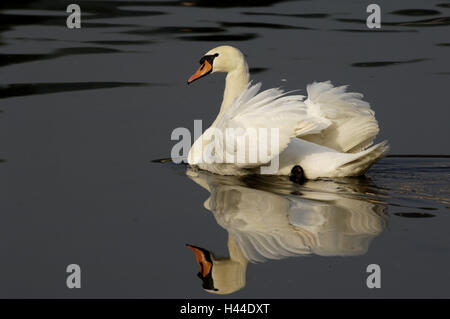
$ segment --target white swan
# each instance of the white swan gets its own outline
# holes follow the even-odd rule
[[[248,262],[262,262],[296,256],[314,255],[325,256],[356,256],[366,254],[372,240],[382,232],[386,219],[385,206],[376,200],[368,199],[358,196],[367,191],[367,185],[360,179],[308,181],[299,188],[283,179],[273,180],[256,177],[222,176],[199,170],[188,170],[187,174],[191,179],[210,193],[209,198],[204,202],[204,207],[212,212],[217,223],[227,231],[229,236],[228,240],[229,258],[218,258],[211,252],[195,246],[188,246],[194,251],[201,270],[199,276],[203,282],[203,286],[207,291],[218,294],[228,294],[244,287]],[[294,190],[298,190],[301,194],[293,195]]]
[[[243,55],[238,49],[230,46],[220,46],[207,52],[200,60],[201,65],[197,72],[189,78],[188,84],[213,72],[227,72],[223,101],[218,116],[211,126],[193,144],[188,155],[188,164],[222,175],[240,175],[254,173],[262,167],[267,167],[277,159],[276,175],[291,175],[294,167],[300,166],[305,178],[356,176],[364,174],[368,168],[388,152],[388,146],[386,141],[370,147],[379,130],[378,124],[368,103],[362,100],[362,95],[358,93],[346,92],[346,86],[334,87],[329,81],[310,84],[307,88],[308,97],[305,101],[303,95],[287,95],[280,89],[271,89],[258,93],[261,84],[250,85],[248,67]],[[256,150],[258,143],[250,143],[251,134],[246,132],[249,128],[259,130],[275,128],[279,130],[276,148],[268,150],[266,156],[250,161],[251,153],[260,155],[261,150]],[[241,128],[242,131],[220,142],[214,132],[220,131],[226,136],[225,130]],[[241,149],[244,149],[245,161],[238,161]],[[264,137],[258,130],[256,140],[260,141]],[[266,139],[271,139],[270,131]]]

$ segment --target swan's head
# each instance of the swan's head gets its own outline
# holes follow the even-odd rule
[[[196,80],[205,76],[211,73],[220,72],[230,72],[244,65],[245,65],[245,61],[244,56],[241,51],[231,46],[219,46],[207,52],[200,60],[201,67],[191,76],[187,82],[189,84]]]
[[[216,259],[212,253],[205,249],[190,245],[186,245],[194,252],[197,263],[201,269],[197,275],[202,281],[202,287],[208,292],[216,294],[230,294],[244,287],[245,285],[246,262],[244,263],[231,259]]]

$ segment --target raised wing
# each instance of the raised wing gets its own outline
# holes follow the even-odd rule
[[[204,134],[207,141],[206,152],[209,161],[233,164],[239,167],[255,167],[269,162],[274,156],[278,156],[288,145],[291,139],[297,135],[301,129],[304,133],[313,131],[318,129],[315,121],[307,115],[307,108],[303,101],[304,95],[289,95],[279,88],[273,88],[258,93],[262,83],[254,85],[249,84],[248,88],[239,96],[216,122],[215,126],[208,129]]]
[[[322,131],[317,131],[305,134],[297,134],[297,136],[314,143],[334,149],[340,152],[358,152],[365,149],[372,144],[379,131],[377,120],[375,118],[375,114],[368,103],[362,100],[363,94],[351,92],[346,92],[347,86],[334,87],[329,81],[325,82],[315,82],[307,86],[308,97],[305,101],[308,116],[313,118],[308,121],[313,122],[320,123]]]

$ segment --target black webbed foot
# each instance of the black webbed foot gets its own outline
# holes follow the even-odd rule
[[[299,184],[303,184],[305,180],[304,173],[304,172],[301,166],[297,165],[295,165],[292,169],[289,178],[292,182]]]

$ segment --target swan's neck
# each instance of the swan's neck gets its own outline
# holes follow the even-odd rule
[[[249,75],[247,63],[243,60],[241,64],[236,68],[228,73],[226,77],[225,89],[223,99],[218,117],[219,118],[232,103],[236,97],[240,95],[246,88],[248,84],[249,80]]]

